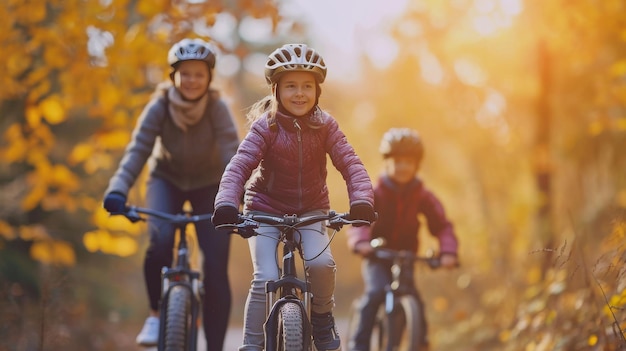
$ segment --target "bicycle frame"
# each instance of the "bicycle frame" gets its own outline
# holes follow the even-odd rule
[[[419,302],[415,297],[417,294],[413,267],[415,263],[421,261],[427,263],[432,269],[437,268],[441,265],[439,259],[435,257],[420,257],[408,251],[399,251],[373,246],[376,247],[373,255],[380,259],[392,261],[392,282],[385,287],[386,292],[385,295],[384,310],[387,321],[387,326],[391,329],[387,331],[390,344],[386,349],[391,350],[399,345],[395,344],[399,341],[401,331],[404,327],[397,325],[395,315],[399,308],[402,309],[400,305],[407,302],[402,302],[403,296],[409,295],[413,302],[409,305],[419,309]],[[410,313],[416,313],[416,309]],[[413,316],[410,318],[415,318],[418,316]],[[417,337],[417,335],[412,335],[412,337]]]
[[[388,314],[392,312],[396,297],[406,295],[414,295],[417,291],[413,274],[414,272],[413,267],[415,262],[420,261],[425,261],[430,267],[435,268],[440,263],[434,258],[419,257],[407,251],[399,251],[395,252],[385,249],[377,249],[375,252],[376,257],[392,261],[392,282],[386,288],[385,309]]]
[[[265,350],[278,350],[277,336],[279,332],[279,314],[282,306],[291,303],[296,303],[299,307],[302,316],[303,340],[303,350],[310,350],[312,341],[310,317],[311,313],[311,286],[305,272],[305,279],[300,279],[297,274],[295,253],[299,252],[302,259],[302,251],[299,243],[294,240],[294,235],[298,228],[318,222],[328,221],[327,227],[338,231],[346,224],[369,224],[369,222],[348,220],[349,214],[338,214],[332,211],[328,214],[300,217],[293,215],[286,215],[282,217],[256,214],[240,215],[240,223],[234,226],[228,225],[218,226],[217,229],[230,229],[244,237],[248,237],[252,235],[258,235],[255,230],[261,223],[281,228],[280,240],[283,244],[281,275],[279,279],[266,282],[266,307],[265,340]]]
[[[171,295],[177,287],[181,287],[189,292],[190,300],[190,322],[187,327],[186,315],[180,322],[185,323],[184,329],[186,350],[191,351],[196,351],[198,331],[197,321],[199,317],[202,300],[204,292],[200,278],[200,272],[192,270],[189,261],[189,253],[186,232],[187,225],[206,220],[210,220],[212,214],[192,215],[184,213],[170,214],[145,208],[130,206],[126,213],[120,213],[124,215],[132,222],[143,221],[147,220],[139,215],[144,214],[172,224],[178,229],[178,241],[176,262],[170,267],[162,267],[162,293],[159,306],[160,310],[159,336],[157,347],[159,351],[165,350],[167,330],[170,317],[168,309]]]
[[[297,216],[284,216],[286,228],[282,240],[283,245],[282,250],[282,264],[281,275],[279,279],[266,282],[266,312],[267,322],[265,325],[265,344],[267,350],[274,350],[278,348],[277,340],[270,336],[277,335],[278,331],[278,319],[276,314],[280,306],[289,301],[297,303],[303,313],[304,350],[309,350],[311,341],[310,306],[312,295],[310,291],[310,283],[305,273],[305,279],[298,278],[295,253],[299,252],[302,258],[302,253],[300,245],[294,239],[294,233],[297,222]],[[279,298],[275,300],[278,292]]]

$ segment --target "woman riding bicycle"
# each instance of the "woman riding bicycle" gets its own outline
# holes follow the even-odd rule
[[[218,184],[225,166],[236,151],[239,141],[235,124],[226,104],[220,98],[218,92],[210,87],[216,60],[215,50],[211,44],[199,39],[184,39],[172,46],[168,55],[168,62],[172,69],[170,76],[171,81],[158,86],[151,101],[147,104],[139,118],[124,156],[105,193],[104,208],[113,213],[123,212],[128,193],[148,160],[150,160],[150,178],[147,184],[146,202],[148,208],[173,214],[182,212],[184,202],[189,201],[195,214],[211,213]],[[231,294],[227,272],[230,238],[224,235],[216,235],[214,226],[208,221],[196,224],[197,239],[203,255],[203,276],[205,291],[202,307],[205,333],[208,351],[221,351],[227,329],[231,302]],[[159,301],[162,289],[161,268],[172,264],[175,227],[150,218],[149,223],[150,243],[144,260],[144,273],[149,300],[150,314],[137,338],[137,343],[144,346],[157,345],[159,329]]]
[[[370,240],[376,238],[385,238],[386,248],[398,250],[409,250],[416,253],[418,249],[418,235],[421,224],[418,219],[419,213],[425,216],[430,233],[438,239],[440,247],[441,266],[449,268],[457,266],[457,240],[452,225],[446,216],[442,204],[432,192],[427,189],[422,181],[417,175],[424,153],[423,143],[417,132],[406,128],[393,128],[384,134],[380,147],[380,151],[384,159],[384,172],[381,176],[375,189],[375,209],[378,214],[378,220],[370,227],[353,227],[348,230],[348,244],[352,251],[364,257],[362,268],[365,291],[359,302],[359,319],[356,331],[349,343],[349,351],[370,351],[370,336],[378,309],[385,297],[385,287],[391,283],[391,262],[377,259],[371,256],[374,249],[370,244]],[[422,326],[427,327],[422,307]],[[423,306],[419,293],[415,291],[418,302]],[[427,343],[421,350],[428,350]]]
[[[265,76],[272,93],[255,104],[249,114],[251,128],[223,175],[215,202],[214,225],[233,224],[238,221],[238,207],[245,191],[244,212],[259,212],[279,216],[294,214],[300,216],[326,212],[330,209],[329,192],[326,182],[327,172],[327,155],[346,181],[350,202],[351,218],[372,222],[374,217],[372,184],[364,166],[333,117],[319,107],[318,102],[327,69],[322,57],[314,50],[303,44],[287,44],[270,54],[265,66]],[[322,223],[318,223],[298,229],[313,293],[311,322],[314,342],[318,351],[341,350],[333,315],[336,264],[329,248],[329,238]],[[280,278],[276,262],[276,252],[280,228],[260,227],[261,234],[248,239],[254,270],[254,274],[246,304],[243,345],[238,350],[264,350],[263,324],[265,320],[265,282]]]

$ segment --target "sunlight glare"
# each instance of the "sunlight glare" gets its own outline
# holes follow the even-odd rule
[[[399,50],[397,42],[388,36],[381,35],[371,38],[366,44],[367,55],[375,67],[379,69],[385,69],[392,63],[398,54]]]
[[[300,20],[310,27],[311,45],[322,53],[330,68],[329,75],[340,75],[344,78],[353,78],[358,71],[358,57],[365,54],[369,56],[376,65],[388,65],[395,57],[397,49],[392,48],[390,42],[392,21],[400,17],[406,9],[408,0],[398,0],[382,2],[377,0],[347,1],[323,0],[314,1],[304,0],[296,0],[283,8],[298,13]]]
[[[520,14],[522,10],[522,5],[521,0],[474,0],[474,10],[476,13],[472,20],[475,31],[484,36],[493,35],[497,30],[510,27],[513,23],[512,18]]]
[[[444,78],[444,72],[439,61],[436,56],[431,53],[428,49],[424,49],[420,51],[419,58],[421,74],[422,78],[428,83],[435,85],[441,84]]]
[[[220,76],[231,77],[238,73],[240,69],[241,65],[240,59],[236,55],[232,54],[227,54],[225,55],[221,55],[216,62],[216,72],[218,72]]]
[[[234,16],[226,12],[222,12],[216,16],[216,20],[214,25],[210,27],[210,34],[213,39],[221,44],[224,48],[233,50],[235,48],[238,40],[233,34],[237,25],[237,21]]]
[[[272,30],[272,20],[269,18],[255,18],[248,16],[241,20],[239,28],[239,33],[242,39],[249,42],[265,42],[269,40],[273,35]]]
[[[457,76],[464,84],[468,85],[477,86],[481,86],[485,83],[486,79],[486,75],[484,71],[477,65],[470,61],[466,59],[457,59],[454,63],[454,69]]]

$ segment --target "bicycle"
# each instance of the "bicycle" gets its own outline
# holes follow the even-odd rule
[[[133,206],[128,206],[125,212],[111,214],[115,215],[123,215],[133,223],[147,220],[142,214],[173,224],[178,228],[178,241],[176,262],[170,267],[162,267],[162,294],[160,302],[160,314],[159,335],[157,347],[158,351],[197,351],[198,320],[201,303],[204,293],[202,283],[200,279],[200,272],[192,270],[190,266],[188,246],[186,236],[186,228],[188,224],[210,220],[212,214],[193,215],[189,213],[171,214],[155,210]]]
[[[313,344],[310,317],[311,313],[310,306],[312,297],[310,283],[306,274],[304,279],[299,278],[296,268],[296,252],[300,253],[300,258],[304,262],[301,244],[293,238],[299,227],[319,222],[327,221],[326,227],[335,231],[331,236],[331,241],[337,231],[347,224],[353,224],[370,225],[366,220],[349,220],[349,214],[331,211],[327,214],[306,216],[301,217],[294,215],[277,216],[257,214],[239,214],[239,223],[232,225],[220,225],[215,229],[227,229],[245,238],[257,235],[256,229],[262,224],[274,226],[281,229],[279,240],[282,244],[282,265],[279,269],[281,273],[279,279],[268,281],[266,285],[266,321],[264,326],[265,340],[265,350],[296,351],[310,351]]]
[[[384,248],[384,238],[372,239],[371,243],[374,248],[373,256],[379,259],[391,261],[392,282],[385,287],[385,301],[379,308],[371,335],[371,349],[382,351],[417,351],[424,342],[426,336],[423,322],[420,318],[422,307],[416,296],[417,291],[413,274],[413,267],[416,262],[423,262],[433,269],[439,268],[441,263],[438,257],[430,256],[426,257],[418,256],[409,251]],[[347,337],[349,341],[356,331],[359,318],[359,298],[352,303],[349,316]]]

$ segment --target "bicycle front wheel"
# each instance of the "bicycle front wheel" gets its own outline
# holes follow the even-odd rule
[[[384,346],[383,350],[390,351],[410,351],[419,350],[419,348],[424,341],[425,336],[424,334],[425,330],[420,315],[420,307],[415,298],[409,295],[399,297],[392,313],[384,318],[383,329],[380,334],[384,336],[383,341]]]
[[[279,351],[305,351],[304,328],[304,318],[299,304],[291,302],[288,302],[283,304],[280,308],[278,316],[278,326],[277,345]]]
[[[191,293],[189,289],[184,286],[177,285],[172,287],[169,293],[168,297],[165,321],[165,333],[164,337],[165,345],[165,351],[183,351],[187,350],[187,343],[188,335],[192,321],[191,320]]]

